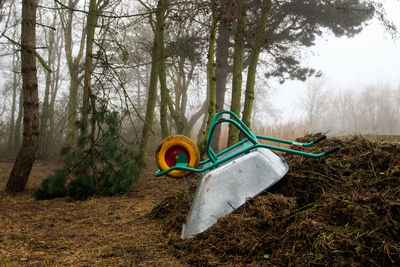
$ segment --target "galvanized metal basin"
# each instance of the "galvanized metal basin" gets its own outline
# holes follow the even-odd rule
[[[183,226],[181,238],[190,238],[199,233],[203,232],[217,222],[218,219],[230,213],[245,203],[247,199],[255,196],[264,190],[270,187],[281,179],[287,172],[289,168],[285,160],[266,148],[260,147],[238,157],[212,170],[203,173],[199,182],[190,210],[189,216],[187,222]],[[238,147],[220,158],[226,157],[243,148]]]

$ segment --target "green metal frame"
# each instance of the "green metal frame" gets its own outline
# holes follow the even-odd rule
[[[254,134],[252,132],[240,119],[236,114],[230,111],[220,110],[214,117],[211,123],[209,134],[208,133],[206,144],[206,152],[208,159],[200,162],[199,165],[208,165],[202,168],[191,168],[187,166],[188,164],[186,155],[182,155],[178,154],[176,165],[166,170],[162,171],[160,170],[156,171],[155,176],[160,176],[174,170],[179,170],[195,172],[203,172],[215,168],[224,163],[242,154],[249,152],[249,151],[259,147],[308,157],[317,158],[327,155],[336,151],[341,147],[337,146],[325,152],[314,154],[265,144],[261,144],[258,140],[259,139],[292,145],[296,145],[306,147],[311,146],[327,137],[324,135],[308,143],[303,143]],[[245,137],[244,139],[232,146],[216,154],[211,147],[211,142],[217,125],[225,122],[233,124]],[[240,146],[244,147],[243,149],[227,157],[220,159],[222,155]],[[218,118],[224,114],[229,114],[232,118]]]

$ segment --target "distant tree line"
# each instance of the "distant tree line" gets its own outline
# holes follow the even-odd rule
[[[400,133],[400,86],[392,87],[383,84],[374,86],[372,85],[361,88],[356,88],[352,90],[343,90],[339,91],[331,90],[326,82],[322,79],[311,80],[307,85],[307,90],[305,95],[301,98],[300,107],[304,113],[303,120],[304,126],[300,128],[313,132],[331,130],[331,134],[338,135],[367,134],[395,135]]]

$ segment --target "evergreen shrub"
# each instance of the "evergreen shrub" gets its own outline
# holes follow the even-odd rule
[[[125,192],[134,183],[139,179],[142,172],[138,164],[140,159],[139,155],[134,153],[134,147],[138,144],[124,142],[120,135],[120,120],[117,112],[109,112],[104,106],[91,117],[91,123],[94,120],[97,129],[95,134],[81,134],[76,143],[76,147],[64,147],[61,152],[65,162],[65,166],[43,180],[38,190],[34,192],[35,199],[49,199],[60,197],[69,196],[76,199],[85,199],[90,196],[94,195],[113,196]],[[87,126],[82,121],[78,121],[76,126],[84,133]],[[90,110],[84,111],[90,113]]]

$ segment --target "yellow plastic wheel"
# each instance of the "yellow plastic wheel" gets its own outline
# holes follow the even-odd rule
[[[196,144],[189,138],[183,135],[171,135],[162,140],[156,151],[156,161],[159,169],[163,171],[176,165],[176,160],[178,153],[182,151],[186,154],[188,161],[188,167],[195,168],[199,165],[200,154]],[[190,171],[177,170],[173,170],[166,175],[175,178],[181,178],[190,174]]]

